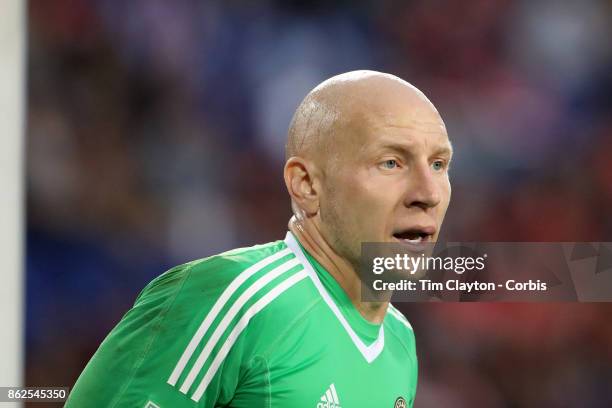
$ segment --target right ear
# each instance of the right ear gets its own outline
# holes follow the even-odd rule
[[[314,174],[315,168],[313,163],[300,157],[295,156],[288,159],[284,168],[284,178],[289,194],[296,205],[305,212],[307,216],[315,215],[319,209],[319,192],[316,186]]]

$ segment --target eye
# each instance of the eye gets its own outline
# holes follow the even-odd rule
[[[439,171],[444,169],[446,167],[446,163],[442,160],[437,160],[432,163],[432,166],[435,171]]]
[[[382,167],[386,169],[393,169],[399,167],[397,160],[393,159],[388,159],[381,163]]]

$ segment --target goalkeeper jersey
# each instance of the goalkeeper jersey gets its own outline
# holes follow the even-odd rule
[[[92,407],[167,408],[193,407],[304,408],[400,408],[412,406],[417,386],[417,365],[414,336],[410,323],[390,304],[382,324],[373,324],[363,318],[335,279],[288,233],[285,240],[232,251],[175,267],[155,279],[140,293],[133,306],[102,343],[76,383],[66,404],[69,408]]]

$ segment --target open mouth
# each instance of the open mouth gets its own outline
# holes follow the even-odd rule
[[[413,228],[393,233],[393,237],[400,242],[413,244],[429,242],[433,242],[433,236],[435,232],[435,228],[431,227],[424,228]]]

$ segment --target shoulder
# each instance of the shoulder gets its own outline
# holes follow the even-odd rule
[[[401,312],[390,303],[389,304],[385,321],[385,325],[399,340],[406,348],[412,352],[415,352],[415,339],[413,327],[403,313]]]
[[[158,316],[166,331],[191,337],[194,333],[206,331],[207,335],[217,331],[220,337],[235,329],[240,330],[252,325],[252,318],[263,323],[286,321],[294,315],[302,302],[296,300],[307,296],[306,272],[299,260],[283,241],[277,241],[272,243],[234,250],[207,258],[190,262],[171,269],[153,280],[140,294],[131,313],[139,315]]]
[[[402,312],[401,312],[390,303],[389,302],[388,309],[388,314],[391,318],[390,321],[393,322],[393,326],[399,327],[401,330],[411,332],[412,334],[413,330],[412,326]]]
[[[233,282],[237,280],[235,287],[253,277],[290,261],[294,256],[282,241],[276,241],[270,243],[235,249],[209,257],[195,260],[174,267],[155,278],[145,287],[136,299],[135,307],[159,299],[165,299],[184,296],[205,301],[211,297],[215,298],[215,293],[222,291]]]

